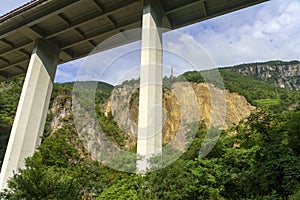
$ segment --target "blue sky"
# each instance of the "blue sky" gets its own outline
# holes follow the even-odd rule
[[[171,50],[175,49],[177,53],[184,55],[188,55],[191,59],[206,60],[203,64],[207,69],[216,66],[229,66],[242,63],[273,60],[300,60],[300,0],[271,0],[271,1],[232,13],[198,23],[179,29],[177,33],[171,33],[165,34],[164,47]],[[137,42],[128,46],[102,53],[101,57],[108,61],[113,61],[108,68],[105,68],[105,62],[101,59],[92,62],[87,58],[68,63],[58,66],[55,82],[66,82],[75,80],[77,71],[89,62],[97,65],[103,68],[101,80],[109,82],[116,85],[125,79],[129,79],[139,76],[138,67],[140,60],[139,55],[140,51],[130,51],[130,49],[139,49],[140,42]],[[174,71],[178,74],[188,70],[192,70],[193,66],[188,65],[184,60],[179,57],[175,58],[170,52],[164,52],[164,64],[174,67]],[[27,0],[1,0],[0,16],[11,10],[29,1]],[[199,59],[199,47],[203,55],[206,54],[205,58]],[[166,75],[171,72],[170,67],[165,67],[164,70]],[[175,36],[171,34],[176,34],[176,40],[172,39]],[[119,56],[123,53],[125,55]]]

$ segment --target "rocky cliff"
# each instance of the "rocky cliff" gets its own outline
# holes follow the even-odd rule
[[[187,126],[189,122],[203,120],[208,127],[213,126],[217,126],[223,128],[227,128],[241,119],[247,117],[255,108],[248,103],[245,98],[235,93],[231,93],[226,90],[222,90],[209,84],[201,83],[177,82],[170,88],[165,88],[163,94],[164,123],[163,130],[163,143],[167,143],[171,141],[175,135],[181,132],[187,131]],[[106,115],[112,114],[119,127],[126,135],[125,147],[129,148],[136,144],[138,111],[138,94],[137,83],[132,84],[124,84],[115,88],[106,103],[101,105],[102,112]],[[65,119],[72,115],[72,101],[69,93],[63,93],[54,98],[50,107],[49,112],[51,119],[48,123],[49,129],[53,132],[63,127],[64,124],[69,121]],[[94,127],[90,127],[90,131],[83,129],[78,131],[79,136],[84,135],[88,138],[94,138]],[[92,119],[86,118],[86,124],[95,124]],[[86,145],[92,146],[92,141],[86,141]]]
[[[300,91],[300,63],[297,61],[284,62],[282,61],[272,61],[263,63],[244,64],[228,68],[226,68],[227,70],[237,72],[244,75],[254,77],[260,80],[262,80],[271,84],[274,84],[282,88],[286,88],[292,90]]]
[[[188,123],[197,120],[202,120],[206,123],[207,127],[214,126],[222,128],[229,128],[233,123],[237,123],[240,119],[248,117],[251,111],[256,109],[248,103],[245,98],[235,93],[231,93],[226,90],[222,90],[209,84],[201,83],[178,82],[173,84],[171,88],[164,88],[163,97],[164,120],[163,133],[163,143],[167,143],[173,139],[175,135],[183,131],[187,131],[186,126],[187,128]],[[108,114],[111,112],[120,128],[129,136],[126,145],[128,148],[136,143],[138,111],[138,94],[137,83],[133,84],[125,84],[120,87],[116,87],[108,100],[102,107],[103,113]]]

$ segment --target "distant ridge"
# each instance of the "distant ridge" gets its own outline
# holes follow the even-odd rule
[[[272,84],[281,88],[286,88],[291,90],[300,91],[300,62],[296,60],[290,61],[284,61],[276,60],[274,61],[262,62],[242,64],[230,67],[222,68],[229,71],[233,71],[239,73],[243,75],[249,76],[268,83]]]

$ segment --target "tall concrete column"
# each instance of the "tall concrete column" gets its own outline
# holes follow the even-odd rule
[[[155,155],[161,154],[162,150],[162,33],[160,28],[162,19],[162,13],[158,3],[156,0],[144,0],[144,9],[142,27],[142,40],[141,57],[140,80],[139,107],[138,128],[137,151],[138,155],[142,156],[143,158],[137,162],[137,170],[140,172],[145,172],[149,166],[148,159]]]
[[[7,188],[7,180],[19,171],[17,170],[24,167],[24,159],[27,157],[32,156],[41,141],[40,137],[42,136],[46,119],[47,112],[49,105],[58,58],[59,53],[59,49],[55,46],[43,40],[37,40],[36,44],[31,56],[28,69],[24,83],[12,129],[0,175],[0,190]]]

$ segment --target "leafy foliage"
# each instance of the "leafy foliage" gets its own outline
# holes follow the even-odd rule
[[[2,161],[4,157],[7,143],[8,143],[8,140],[13,121],[15,115],[18,102],[22,87],[23,81],[23,77],[18,77],[5,82],[0,83],[0,137],[0,166],[2,165]]]
[[[26,168],[20,170],[20,173],[15,175],[13,179],[9,183],[9,187],[14,189],[1,195],[7,199],[79,199],[83,198],[88,199],[94,198],[96,194],[100,193],[104,189],[113,183],[122,174],[109,169],[101,165],[95,161],[92,161],[79,140],[74,128],[67,125],[49,137],[43,140],[43,144],[39,147],[39,151],[34,154],[34,156],[26,160]]]
[[[223,131],[214,149],[204,158],[199,158],[199,150],[207,131],[203,125],[199,124],[199,128],[195,139],[187,151],[178,160],[164,168],[148,173],[143,176],[118,172],[103,166],[89,158],[89,154],[85,151],[75,132],[73,127],[65,127],[44,140],[38,151],[33,157],[26,160],[26,169],[22,169],[20,174],[14,176],[9,185],[10,189],[1,195],[6,199],[121,199],[229,199],[298,199],[300,186],[299,129],[300,110],[284,112],[281,116],[265,111],[254,112],[247,120],[242,121],[230,130]]]
[[[18,199],[114,199],[213,199],[284,199],[295,200],[300,198],[300,109],[286,110],[292,103],[299,102],[299,92],[294,92],[282,89],[275,90],[273,86],[266,83],[225,70],[220,73],[224,79],[225,87],[229,90],[243,95],[252,103],[261,107],[268,103],[268,110],[259,110],[229,130],[223,131],[217,143],[210,153],[204,158],[199,158],[199,151],[205,136],[208,132],[213,132],[215,128],[208,130],[201,121],[198,126],[196,137],[187,151],[173,163],[164,168],[141,175],[119,172],[104,166],[93,160],[79,139],[74,127],[72,116],[67,119],[64,127],[53,133],[46,134],[38,151],[30,158],[26,159],[26,168],[22,170],[9,181],[9,189],[0,194],[0,198],[13,200]],[[0,107],[1,137],[7,137],[13,118],[18,97],[20,78],[13,83],[0,93]],[[122,147],[125,136],[115,123],[112,114],[105,115],[101,113],[99,105],[110,95],[111,89],[110,85],[104,85],[104,89],[99,86],[96,92],[96,110],[99,122],[110,139]],[[59,94],[70,94],[73,83],[55,85],[52,99]],[[203,82],[202,78],[198,72],[189,72],[183,75],[187,81]],[[173,79],[163,78],[170,86],[174,80],[183,77],[171,77]],[[54,116],[48,115],[48,122]],[[267,103],[262,99],[272,99]]]

